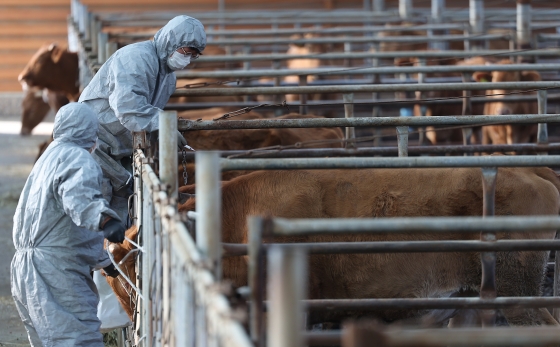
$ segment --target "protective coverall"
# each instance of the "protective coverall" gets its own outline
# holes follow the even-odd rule
[[[88,106],[72,102],[60,109],[55,118],[53,135],[54,140],[36,163],[22,191],[14,218],[13,239],[16,250],[11,266],[11,287],[13,297],[28,334],[32,346],[89,346],[102,347],[103,343],[97,311],[98,294],[90,274],[91,269],[107,266],[107,256],[103,249],[103,234],[100,230],[100,222],[110,217],[120,221],[116,213],[110,209],[101,192],[102,171],[88,151],[94,146],[98,131],[97,117]]]
[[[116,51],[103,65],[82,93],[79,100],[91,107],[98,116],[100,125],[98,147],[92,154],[102,168],[104,176],[104,195],[110,203],[111,207],[119,213],[124,221],[127,214],[127,198],[132,192],[130,187],[131,173],[122,166],[132,154],[132,132],[144,131],[149,132],[158,130],[159,112],[165,106],[176,87],[176,77],[174,71],[169,68],[167,61],[171,54],[181,47],[192,47],[202,52],[206,45],[206,36],[203,25],[197,19],[183,15],[174,18],[155,34],[153,41],[145,41],[128,45]]]

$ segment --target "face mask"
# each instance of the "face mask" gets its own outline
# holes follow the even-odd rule
[[[175,70],[179,70],[183,69],[190,64],[191,56],[192,55],[185,55],[175,52],[168,58],[167,64],[169,68],[175,71]]]

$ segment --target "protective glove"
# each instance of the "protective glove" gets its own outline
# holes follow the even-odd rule
[[[103,269],[103,270],[107,276],[109,276],[115,278],[120,274],[119,272],[112,263],[110,265],[104,268]]]
[[[121,243],[124,241],[125,233],[125,228],[123,224],[118,221],[114,219],[109,219],[111,220],[107,221],[103,227],[103,232],[104,238],[113,243]]]
[[[184,149],[187,144],[187,142],[184,137],[182,133],[178,131],[177,132],[177,145],[178,145],[180,149]]]

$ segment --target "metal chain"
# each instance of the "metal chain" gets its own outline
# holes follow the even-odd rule
[[[183,174],[184,185],[187,185],[188,176],[187,169],[187,164],[186,151],[184,147],[182,147],[181,150],[182,154],[182,158]]]

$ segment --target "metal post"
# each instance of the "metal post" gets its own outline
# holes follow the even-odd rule
[[[516,36],[518,49],[526,49],[531,47],[531,0],[517,0],[517,24],[516,22],[517,35]]]
[[[399,0],[399,14],[401,19],[405,20],[411,17],[413,8],[412,5],[412,0]]]
[[[374,134],[373,147],[380,147],[382,140],[382,129],[377,126],[374,130]],[[381,117],[381,109],[378,105],[374,105],[372,109],[372,117]],[[372,84],[380,84],[381,82],[379,74],[373,75]],[[380,52],[380,47],[379,43],[374,43],[371,49],[375,52]],[[371,62],[373,68],[379,66],[379,58],[373,58]],[[374,103],[379,100],[379,93],[375,92],[372,95],[372,100]],[[379,34],[377,33],[374,35],[376,36]]]
[[[493,299],[497,297],[496,290],[495,272],[496,264],[496,252],[481,252],[481,256],[482,276],[480,294],[481,299]],[[497,167],[486,167],[482,169],[483,197],[483,218],[495,215],[495,196],[497,173]],[[482,326],[495,326],[495,310],[482,310]],[[496,236],[494,232],[485,232],[481,234],[481,241],[496,241]]]
[[[445,0],[432,0],[432,18],[435,23],[441,23],[443,18],[443,12],[445,9]]]
[[[105,63],[107,59],[107,50],[108,34],[101,31],[98,34],[98,63],[101,64]]]
[[[271,246],[268,252],[268,297],[270,304],[268,312],[268,332],[267,347],[288,347],[303,346],[302,332],[304,324],[304,309],[301,302],[306,297],[307,264],[306,253],[303,249],[298,248],[275,246]]]
[[[349,93],[347,94],[343,94],[343,98],[345,114],[345,118],[354,118],[354,93]],[[349,140],[355,139],[355,128],[351,127],[346,127],[346,139]],[[357,147],[355,142],[346,141],[346,148],[353,148]]]
[[[249,259],[248,263],[249,270],[248,274],[249,276],[248,281],[251,292],[250,317],[250,335],[253,342],[257,347],[264,347],[264,338],[265,336],[263,314],[264,300],[264,290],[265,286],[264,279],[264,247],[262,247],[262,237],[264,226],[263,218],[254,216],[248,218],[248,230],[249,236],[248,253]]]
[[[118,43],[114,41],[109,41],[111,42],[107,42],[106,49],[106,59],[110,59],[108,58],[112,56],[111,55],[117,51],[118,47]]]
[[[371,11],[372,9],[372,4],[370,0],[363,0],[363,10],[366,11]]]
[[[85,11],[84,10],[85,6],[82,4],[78,2],[77,9],[77,25],[79,33],[80,36],[83,37],[85,29],[84,25],[85,25],[84,19],[84,15]]]
[[[560,251],[556,251],[555,254],[554,280],[553,285],[553,296],[560,296]],[[554,308],[552,313],[556,321],[560,321],[560,308]],[[557,232],[555,239],[560,239],[560,233]]]
[[[547,90],[540,90],[537,92],[538,106],[538,115],[547,115]],[[548,144],[549,140],[548,139],[547,123],[538,123],[538,129],[537,144]]]
[[[385,10],[385,7],[384,0],[372,0],[373,2],[373,10],[376,12],[381,12]]]
[[[484,33],[484,0],[469,0],[470,10],[469,14],[470,30],[473,35],[482,34]],[[472,41],[471,44],[473,49],[481,49],[481,42]]]
[[[168,188],[168,196],[173,199],[178,200],[178,181],[177,170],[178,166],[177,147],[177,111],[160,111],[159,114],[159,171],[160,179]]]
[[[472,115],[472,103],[471,98],[472,92],[469,90],[463,90],[463,96],[462,103],[463,101],[462,112],[462,116],[468,116]],[[470,145],[472,142],[472,136],[473,132],[472,128],[462,128],[463,141],[463,145]],[[465,83],[471,82],[471,75],[468,73],[462,73],[462,81]]]
[[[82,14],[83,20],[82,18],[84,29],[83,33],[84,37],[84,41],[90,41],[91,39],[91,22],[90,24],[91,15],[88,11],[87,5],[86,7],[85,4],[82,8]]]
[[[300,108],[299,112],[303,115],[307,114],[308,110],[308,107],[303,105],[307,104],[307,98],[308,98],[307,94],[300,94],[299,98],[300,100]],[[300,75],[299,78],[299,86],[306,86],[307,84],[307,75]]]
[[[424,127],[420,127],[418,128],[419,134],[418,145],[423,145],[425,140],[425,129]],[[413,107],[418,107],[420,110],[420,116],[426,116],[427,108],[425,105],[422,105],[418,104]],[[426,75],[425,73],[419,73],[418,76],[418,83],[421,84],[425,83],[425,79]],[[423,94],[420,90],[415,93],[416,100],[422,100],[423,98]],[[426,66],[426,59],[424,58],[419,58],[419,66]]]
[[[201,252],[211,263],[211,270],[218,282],[221,278],[221,199],[220,180],[221,176],[219,151],[198,151],[195,156],[195,174],[197,181],[195,192],[197,198],[196,205],[196,210],[198,217],[196,223],[196,242]]]
[[[101,30],[101,23],[96,19],[94,14],[90,12],[90,26],[91,48],[91,53],[93,56],[97,56],[98,48],[98,34]]]
[[[397,133],[398,147],[398,156],[400,157],[404,157],[408,156],[408,126],[397,126],[396,129]]]

